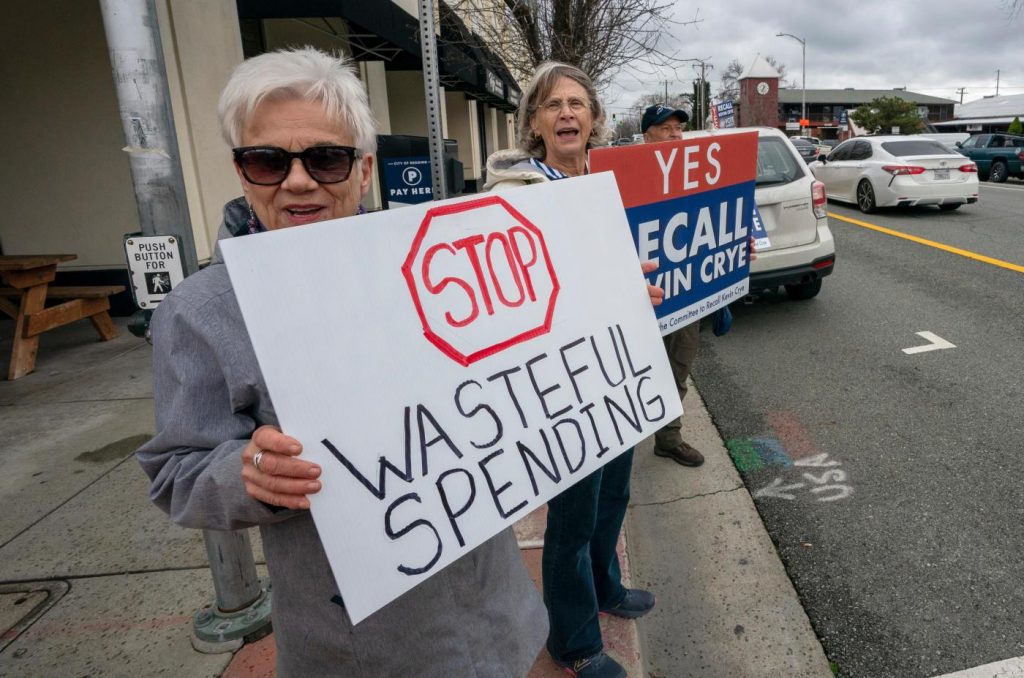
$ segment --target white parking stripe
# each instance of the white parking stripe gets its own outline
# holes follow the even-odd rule
[[[1018,657],[971,668],[937,677],[934,678],[1024,678],[1024,657]]]
[[[1024,185],[1019,186],[1015,185],[1011,185],[1005,186],[1001,185],[981,184],[981,187],[987,189],[995,189],[1015,191],[1024,190]]]

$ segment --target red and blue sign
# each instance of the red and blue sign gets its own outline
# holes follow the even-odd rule
[[[614,172],[640,261],[656,261],[659,269],[647,275],[649,282],[665,290],[665,300],[656,310],[663,334],[668,334],[744,296],[749,288],[750,239],[755,206],[754,197],[758,136],[756,132],[721,133],[690,140],[596,149],[590,153],[591,172],[610,171]]]

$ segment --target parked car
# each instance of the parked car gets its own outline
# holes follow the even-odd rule
[[[818,156],[818,148],[813,144],[801,138],[793,137],[788,139],[796,149],[803,160],[807,163],[813,162]]]
[[[825,142],[825,140],[811,136],[795,136],[789,138],[793,139],[797,139],[805,141],[816,147],[817,151],[817,155],[826,154],[831,151],[834,144],[830,145]]]
[[[632,139],[627,137],[623,137],[615,140],[612,145],[617,146],[629,145],[633,143]]]
[[[903,135],[859,137],[843,142],[824,158],[810,167],[815,177],[824,183],[828,199],[856,204],[862,212],[871,213],[880,207],[934,205],[943,210],[954,210],[965,204],[977,202],[979,192],[977,166],[965,157],[952,151],[939,142],[924,137]]]
[[[822,286],[822,279],[832,273],[835,260],[834,240],[828,225],[824,186],[814,178],[794,146],[781,131],[770,128],[730,128],[726,129],[686,132],[685,139],[755,130],[759,133],[757,167],[755,186],[755,201],[770,242],[770,246],[757,249],[756,258],[750,265],[750,286],[752,291],[776,288],[782,284],[790,298],[800,300],[810,299],[818,294]]]
[[[973,135],[957,145],[957,151],[974,161],[978,168],[979,179],[1001,183],[1011,176],[1024,178],[1024,137],[1000,133]]]
[[[918,136],[922,138],[927,138],[932,139],[941,143],[952,150],[956,151],[959,144],[968,139],[971,135],[965,132],[921,132]]]

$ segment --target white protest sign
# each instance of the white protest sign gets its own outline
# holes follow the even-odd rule
[[[310,497],[313,516],[349,615],[358,622],[681,414],[681,407],[613,176],[595,175],[237,238],[221,243],[238,300],[283,430],[303,442],[303,456],[323,466],[322,491]]]

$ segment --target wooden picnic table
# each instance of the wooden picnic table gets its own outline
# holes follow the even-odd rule
[[[50,254],[46,255],[0,255],[0,280],[9,287],[0,288],[0,310],[15,320],[15,333],[7,379],[17,379],[34,371],[40,335],[44,332],[88,317],[104,342],[117,336],[118,331],[109,314],[109,296],[123,290],[123,286],[54,287],[49,285],[55,278],[58,264],[76,259],[75,254]],[[47,307],[45,301],[49,299],[67,299],[61,303]]]

